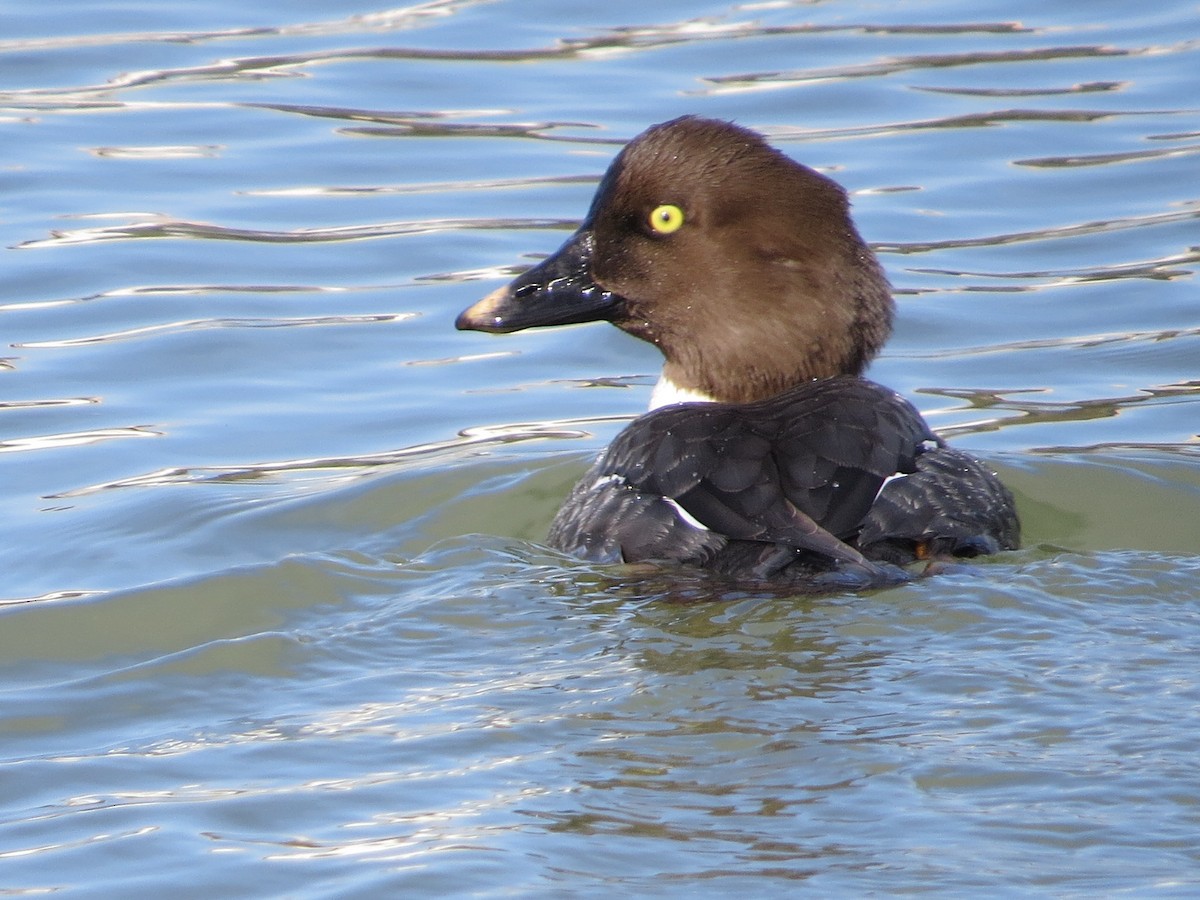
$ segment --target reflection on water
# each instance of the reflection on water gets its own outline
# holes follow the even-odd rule
[[[1142,389],[1141,393],[1125,397],[1089,399],[1071,402],[1050,402],[1002,394],[996,391],[956,389],[924,389],[922,393],[966,400],[970,409],[994,412],[1012,412],[1018,415],[975,420],[938,431],[947,437],[978,432],[1003,426],[1076,422],[1116,416],[1125,409],[1140,404],[1159,404],[1190,403],[1193,397],[1200,393],[1200,381]]]
[[[191,320],[158,324],[112,333],[60,340],[14,343],[14,347],[28,349],[61,348],[147,337],[162,333],[192,330],[202,328],[267,328],[330,325],[369,324],[384,322],[398,322],[413,318],[416,314],[379,314],[368,316],[331,316],[282,319],[211,319]]]
[[[0,517],[3,780],[0,840],[7,892],[175,892],[184,870],[195,893],[389,895],[585,893],[778,895],[1025,891],[1095,895],[1193,890],[1200,878],[1195,809],[1200,476],[1196,355],[1196,14],[1186,3],[1134,8],[1018,4],[976,23],[960,3],[532,4],[446,0],[336,12],[211,0],[193,4],[30,8],[8,17],[0,44],[0,337]],[[873,374],[917,401],[938,429],[990,461],[1017,493],[1028,548],[868,596],[791,597],[742,590],[703,573],[583,564],[540,546],[555,509],[594,455],[645,403],[660,362],[653,351],[600,326],[525,333],[500,341],[453,331],[453,315],[575,229],[612,154],[644,126],[687,112],[738,120],[844,184],[897,289],[898,332]]]
[[[0,453],[23,451],[49,450],[78,445],[91,444],[123,438],[162,436],[159,432],[140,427],[111,428],[80,432],[74,432],[12,438],[0,441]],[[71,401],[33,401],[25,406],[66,405],[76,405]]]
[[[1127,229],[1149,227],[1200,218],[1200,201],[1188,200],[1174,204],[1182,209],[1146,215],[1109,219],[1059,226],[1033,231],[990,235],[979,238],[970,238],[924,243],[888,243],[875,245],[875,249],[882,253],[913,254],[953,248],[987,247],[1052,239],[1070,238],[1119,231]],[[1173,258],[1181,261],[1193,261],[1196,257],[1196,250],[1190,247],[1188,252]],[[1122,267],[1111,267],[1107,270],[1116,277],[1127,271]],[[1018,278],[1031,276],[1017,273],[1004,276]],[[965,272],[950,272],[947,274],[970,274]],[[912,271],[937,271],[916,269]]]
[[[603,420],[580,419],[492,426],[481,426],[463,429],[457,439],[418,445],[374,454],[349,457],[330,457],[260,463],[227,469],[197,467],[169,469],[46,496],[50,498],[76,497],[110,489],[188,483],[228,483],[262,479],[276,480],[286,475],[320,473],[325,483],[329,483],[329,470],[343,470],[336,480],[342,481],[372,473],[380,467],[396,467],[410,464],[414,459],[431,456],[442,462],[477,453],[490,445],[545,439],[566,440],[590,437],[589,433],[576,427]],[[26,446],[0,447],[0,453],[5,449],[34,449],[37,441],[50,439],[29,439]],[[610,417],[608,421],[623,421],[630,417]]]
[[[1193,276],[1194,270],[1180,267],[1200,261],[1200,249],[1164,258],[1137,262],[1100,265],[1088,269],[1018,272],[971,272],[929,268],[909,268],[909,272],[953,276],[962,276],[974,278],[1027,280],[1034,279],[1045,279],[1047,288],[1095,281],[1109,281],[1127,278],[1146,278],[1167,279]],[[988,286],[973,284],[968,290],[988,290]],[[1007,291],[1021,289],[1014,286],[1006,286]],[[1035,289],[1044,285],[1035,285],[1026,289]]]
[[[1151,160],[1175,156],[1185,156],[1200,152],[1200,145],[1190,144],[1182,146],[1158,149],[1086,155],[1082,156],[1049,157],[1015,160],[1014,164],[1035,167],[1069,167],[1103,165]],[[1147,139],[1178,140],[1181,136],[1148,136]]]
[[[245,191],[249,195],[270,196],[299,196],[320,195],[325,196],[396,193],[401,194],[424,193],[446,193],[456,191],[478,191],[515,188],[528,188],[544,185],[598,184],[600,176],[583,175],[479,180],[456,182],[441,182],[362,186],[332,186],[253,190]]]
[[[837,68],[783,71],[748,75],[731,75],[705,79],[719,86],[716,90],[744,90],[764,85],[799,85],[809,81],[886,76],[913,70],[937,69],[960,66],[1019,63],[1083,57],[1092,58],[1127,55],[1133,51],[1097,46],[1070,46],[1028,50],[1018,50],[903,57],[884,62]],[[953,121],[956,127],[997,121],[1011,115],[1036,115],[1032,112],[1012,111],[993,114],[988,121],[966,117]],[[1088,113],[1054,113],[1050,115],[1088,116]],[[1007,28],[1001,26],[994,31],[1021,31],[1018,27]],[[978,29],[963,28],[951,33],[971,33]]]
[[[87,243],[110,240],[172,238],[211,240],[231,240],[270,243],[307,243],[337,241],[350,241],[473,229],[540,229],[573,230],[579,222],[571,220],[506,220],[488,219],[466,220],[449,219],[383,223],[324,228],[304,228],[280,232],[233,228],[203,223],[172,221],[160,221],[155,216],[152,221],[136,222],[124,225],[53,231],[50,238],[27,241],[17,245],[15,249],[43,248],[60,244]]]

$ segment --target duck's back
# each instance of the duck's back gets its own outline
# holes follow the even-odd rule
[[[806,382],[768,400],[745,404],[683,404],[665,407],[637,418],[613,441],[573,491],[551,526],[550,543],[560,549],[595,560],[628,562],[651,559],[710,565],[729,541],[751,541],[842,560],[850,559],[845,542],[855,537],[884,483],[893,475],[915,472],[917,456],[937,440],[917,411],[897,393],[864,379],[845,376]]]

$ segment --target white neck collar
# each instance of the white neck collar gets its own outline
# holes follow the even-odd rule
[[[652,410],[669,405],[688,402],[716,402],[713,397],[702,392],[687,388],[683,388],[673,383],[664,373],[659,379],[653,389],[648,409]]]

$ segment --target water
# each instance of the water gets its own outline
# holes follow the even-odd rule
[[[689,3],[434,2],[388,10],[342,3],[51,4],[0,13],[0,672],[0,871],[6,892],[111,896],[512,894],[903,893],[1194,894],[1200,881],[1197,642],[1200,638],[1200,328],[1197,324],[1200,24],[1193,4]],[[569,234],[618,145],[649,124],[686,112],[738,119],[843,182],[898,291],[898,331],[872,375],[912,397],[937,427],[994,464],[1018,495],[1027,548],[930,581],[868,595],[801,599],[729,593],[699,577],[616,571],[565,560],[537,544],[565,491],[626,418],[644,407],[659,364],[654,351],[603,325],[494,337],[453,332],[453,315]]]

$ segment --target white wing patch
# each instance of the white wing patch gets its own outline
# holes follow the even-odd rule
[[[660,498],[672,508],[676,516],[681,522],[694,529],[701,531],[710,531],[710,529],[692,515],[675,500],[669,497]],[[618,473],[611,473],[594,480],[588,489],[595,494],[609,487],[630,487],[626,478]]]
[[[886,485],[894,480],[906,478],[909,476],[905,473],[895,473],[886,477],[880,487],[876,495],[876,499],[881,494]]]
[[[676,514],[681,521],[695,529],[703,531],[709,531],[710,529],[694,517],[675,500],[669,497],[663,497],[664,501],[673,508]]]

